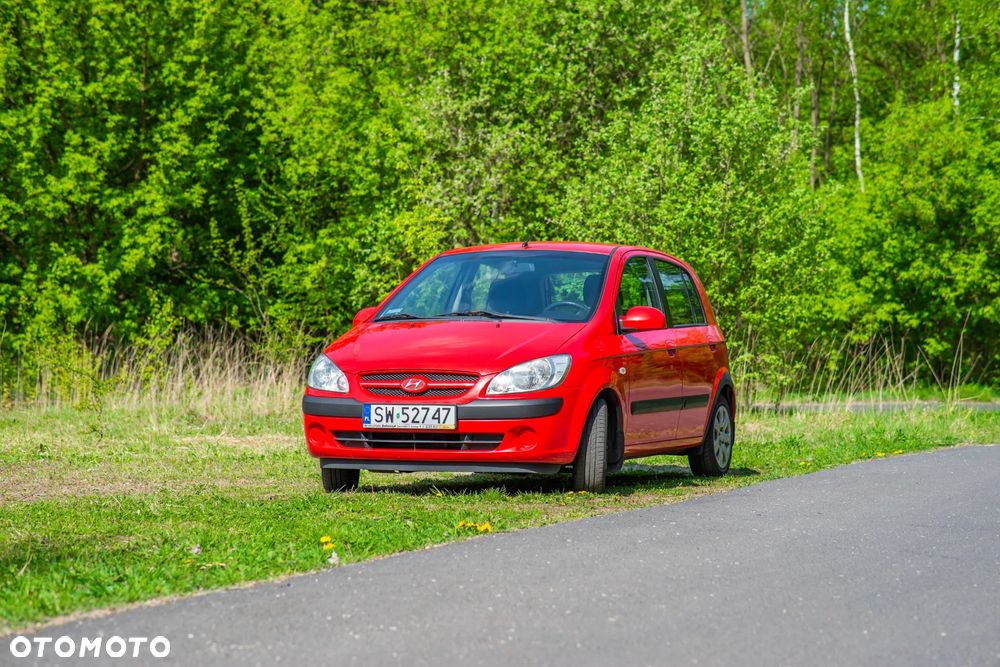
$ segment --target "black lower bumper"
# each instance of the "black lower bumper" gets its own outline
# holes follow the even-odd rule
[[[460,472],[557,474],[563,466],[559,464],[511,463],[507,462],[483,463],[476,462],[464,463],[460,462],[402,461],[362,459],[336,459],[324,458],[320,460],[320,468],[354,469],[396,472]]]
[[[457,405],[457,420],[502,420],[538,418],[557,414],[563,405],[563,398],[540,398],[538,399],[478,399],[466,404]],[[302,401],[303,414],[324,417],[363,418],[363,404],[352,398],[335,398],[311,396],[305,395]]]

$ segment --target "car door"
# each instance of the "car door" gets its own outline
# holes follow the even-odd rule
[[[628,414],[625,423],[626,438],[625,446],[627,454],[636,455],[656,449],[656,444],[675,437],[682,397],[681,367],[676,356],[672,330],[667,329],[623,332],[619,329],[620,344],[623,352],[621,368],[625,370],[628,400]],[[634,254],[627,257],[622,269],[616,306],[618,321],[633,306],[647,306],[662,309],[658,286],[647,255]]]
[[[681,366],[683,404],[680,410],[676,431],[676,438],[701,438],[708,414],[716,367],[715,350],[718,341],[713,340],[705,315],[705,310],[692,278],[684,268],[666,260],[655,259],[654,264],[666,310],[668,327],[673,334],[677,358]]]

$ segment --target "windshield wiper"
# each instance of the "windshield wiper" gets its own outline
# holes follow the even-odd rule
[[[406,320],[425,319],[426,318],[415,315],[409,313],[401,312],[383,316],[378,318],[374,321],[382,322],[380,321]]]
[[[455,311],[436,315],[437,318],[450,317],[481,317],[493,319],[511,319],[541,321],[551,321],[549,318],[500,313],[484,310],[466,310],[464,311]]]

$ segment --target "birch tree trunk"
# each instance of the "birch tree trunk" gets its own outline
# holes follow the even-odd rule
[[[817,79],[814,74],[812,78],[812,88],[810,97],[811,113],[812,143],[809,165],[810,185],[811,189],[815,191],[817,184],[817,168],[816,166],[818,147],[819,103],[819,92]],[[822,71],[819,77],[822,78]]]
[[[953,62],[954,66],[953,91],[952,90],[953,106],[956,115],[959,110],[960,100],[959,96],[960,92],[960,72],[959,68],[960,54],[960,20],[956,13],[953,17],[955,25]]]
[[[799,125],[801,109],[801,91],[805,54],[805,42],[803,26],[803,21],[800,19],[797,24],[796,31],[796,39],[797,53],[794,74],[793,123],[793,150],[797,150],[799,145]]]
[[[850,29],[850,1],[846,0],[844,11],[844,27],[845,37],[848,49],[849,67],[852,79],[855,102],[854,135],[855,166],[861,192],[865,192],[861,158],[860,121],[860,114],[861,110],[855,54]]]
[[[752,99],[754,94],[753,71],[753,66],[751,54],[749,34],[749,18],[747,0],[741,0],[741,13],[740,36],[743,53],[744,63],[745,69],[751,85],[750,90],[750,96]]]
[[[828,174],[830,167],[830,157],[832,142],[832,138],[831,134],[836,111],[836,107],[838,83],[837,68],[839,64],[834,60],[832,68],[831,83],[831,91],[827,114],[827,120],[825,129],[823,170]]]

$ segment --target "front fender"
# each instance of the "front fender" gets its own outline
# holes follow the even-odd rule
[[[609,434],[612,438],[616,450],[609,453],[609,471],[617,471],[623,460],[624,426],[626,395],[625,377],[618,372],[619,364],[613,359],[597,361],[586,375],[584,383],[573,389],[576,396],[570,422],[570,436],[579,445],[590,410],[597,398],[602,395],[606,398],[614,401],[615,418]]]

